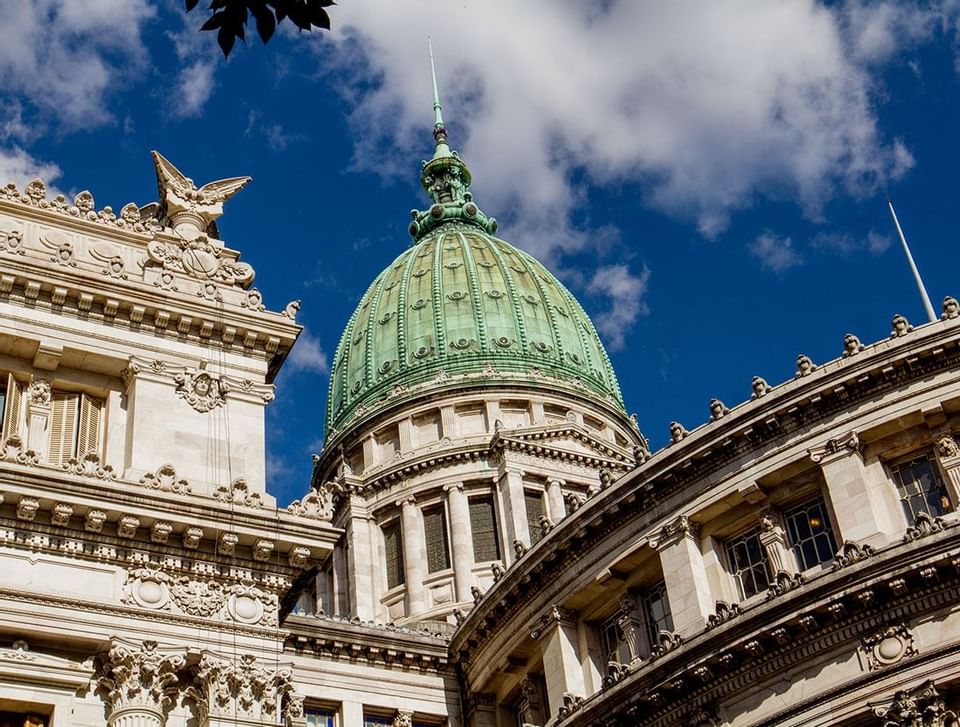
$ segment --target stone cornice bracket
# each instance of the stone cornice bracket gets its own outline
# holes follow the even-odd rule
[[[685,537],[693,539],[699,539],[700,531],[700,524],[693,521],[686,515],[680,515],[669,523],[663,526],[657,535],[650,539],[650,543],[653,548],[657,550],[667,547],[672,544]]]
[[[852,431],[848,434],[827,440],[821,447],[808,449],[808,454],[813,462],[821,465],[830,461],[854,454],[862,456],[862,447],[857,431]]]
[[[538,640],[549,630],[555,626],[565,626],[572,627],[576,625],[578,616],[576,611],[554,605],[534,623],[530,630],[530,635],[534,640]]]
[[[129,713],[145,713],[158,718],[160,724],[164,723],[164,713],[171,703],[171,688],[178,680],[177,672],[186,666],[186,649],[159,649],[157,642],[148,640],[138,644],[124,640],[118,639],[113,641],[110,648],[102,658],[99,683],[106,691],[110,715],[108,721],[111,726],[117,723],[121,715]]]
[[[956,712],[947,709],[945,702],[938,692],[933,681],[928,681],[911,690],[897,690],[889,706],[875,707],[874,714],[884,720],[883,727],[915,727],[921,725],[925,727],[958,727],[960,723]]]

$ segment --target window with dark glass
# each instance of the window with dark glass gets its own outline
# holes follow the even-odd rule
[[[785,511],[784,515],[789,543],[795,555],[798,566],[802,571],[833,560],[837,550],[835,539],[823,498],[817,498]]]
[[[749,598],[768,588],[769,584],[769,569],[765,551],[759,539],[759,528],[755,528],[726,542],[727,557],[730,569],[738,588],[741,598]]]
[[[36,714],[17,712],[0,711],[0,727],[46,727],[48,721],[46,717]]]
[[[542,493],[538,491],[524,491],[524,498],[528,528],[530,536],[530,544],[533,545],[543,537],[543,533],[540,521],[544,514],[543,497]]]
[[[428,572],[431,573],[446,569],[450,567],[445,514],[443,505],[422,511],[423,515]]]
[[[391,727],[394,721],[392,717],[380,715],[374,715],[364,714],[364,727]]]
[[[935,463],[930,456],[924,455],[892,467],[893,475],[907,522],[912,525],[915,521],[918,514],[922,512],[935,517],[943,514],[953,508]]]
[[[404,581],[404,574],[401,527],[397,520],[383,527],[383,532],[385,551],[387,583],[387,587],[391,588],[401,585]]]
[[[648,633],[649,643],[652,649],[660,643],[659,635],[660,631],[673,631],[674,627],[667,597],[665,581],[661,581],[645,590],[643,597],[644,615]]]
[[[335,711],[331,709],[321,708],[309,708],[305,710],[306,723],[306,727],[335,727]]]
[[[629,651],[618,623],[620,612],[616,612],[600,625],[600,640],[604,663],[608,663],[612,661],[620,663],[627,663],[630,659]]]
[[[469,499],[469,509],[475,562],[482,562],[500,560],[500,553],[493,497],[477,497]]]

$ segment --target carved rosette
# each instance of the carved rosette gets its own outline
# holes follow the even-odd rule
[[[889,626],[862,638],[860,648],[860,653],[865,667],[868,671],[872,671],[895,664],[906,658],[915,656],[919,653],[915,648],[913,635],[904,623]]]
[[[145,641],[140,645],[117,640],[103,658],[99,683],[106,691],[109,715],[108,720],[109,727],[131,725],[164,724],[166,711],[171,704],[170,689],[178,680],[177,672],[186,665],[185,650],[161,650],[156,641]]]
[[[234,725],[239,723],[264,724],[276,724],[279,716],[294,718],[299,704],[302,712],[302,701],[293,695],[292,672],[289,668],[271,669],[257,663],[256,657],[250,654],[243,654],[236,661],[209,653],[204,653],[196,670],[196,686],[191,695],[196,702],[201,721],[214,725]]]

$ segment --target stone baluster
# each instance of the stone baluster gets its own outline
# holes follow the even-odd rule
[[[676,631],[683,637],[700,632],[705,626],[707,618],[713,613],[715,600],[710,588],[700,544],[699,525],[682,515],[665,526],[651,544],[659,551],[671,614]]]
[[[120,639],[114,641],[103,659],[99,682],[107,691],[108,712],[107,727],[162,727],[166,722],[166,715],[172,701],[169,691],[178,680],[178,671],[186,665],[185,649],[161,650],[156,641],[145,641],[140,645]]]
[[[469,506],[462,483],[457,483],[446,487],[448,509],[450,521],[452,558],[455,582],[455,595],[458,602],[472,601],[470,586],[475,585],[472,569],[474,563]]]
[[[406,616],[414,616],[426,610],[427,606],[425,589],[423,583],[424,576],[425,548],[420,512],[414,497],[409,497],[397,503],[401,508],[403,550],[406,593]]]

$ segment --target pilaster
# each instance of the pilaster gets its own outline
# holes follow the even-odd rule
[[[584,676],[577,648],[577,616],[576,612],[554,606],[543,616],[531,631],[531,636],[540,642],[550,715],[557,716],[559,709],[564,703],[563,694],[572,694],[581,697],[585,696]]]
[[[204,652],[195,670],[195,682],[190,694],[197,706],[197,727],[272,727],[281,722],[292,727],[302,721],[303,699],[294,694],[292,684],[292,669],[287,666],[278,667],[262,665],[252,654],[242,654],[235,658]]]
[[[773,574],[783,572],[793,576],[797,571],[796,560],[787,545],[786,534],[773,510],[768,509],[760,514],[761,530],[759,537],[761,544],[764,548]]]
[[[349,516],[345,525],[347,580],[351,613],[362,620],[371,620],[376,618],[376,588],[373,576],[374,564],[374,551],[370,532],[369,513],[360,495],[350,494]]]
[[[946,476],[945,484],[952,505],[956,510],[960,505],[960,446],[951,432],[944,432],[937,437],[935,449],[937,458],[941,468]]]
[[[506,465],[501,467],[498,486],[502,508],[504,524],[506,532],[506,543],[503,549],[508,565],[516,560],[512,545],[514,541],[519,541],[529,549],[530,539],[525,506],[523,484],[523,471],[515,467]]]
[[[42,461],[47,459],[49,447],[49,434],[52,406],[52,387],[51,382],[45,379],[34,379],[27,388],[26,395],[27,449],[34,450]]]
[[[829,440],[821,447],[809,450],[809,456],[820,467],[824,477],[832,510],[833,521],[838,529],[837,542],[851,542],[879,547],[887,544],[904,526],[902,515],[891,508],[889,490],[891,486],[886,477],[866,466],[862,456],[860,442],[855,431],[847,435]]]
[[[562,486],[565,482],[559,479],[553,478],[547,480],[546,493],[550,520],[557,525],[566,515],[566,509],[563,497]]]
[[[699,540],[699,525],[682,515],[662,528],[653,545],[659,551],[673,623],[676,631],[685,637],[699,632],[704,628],[708,617],[713,611],[715,600],[711,593]]]

